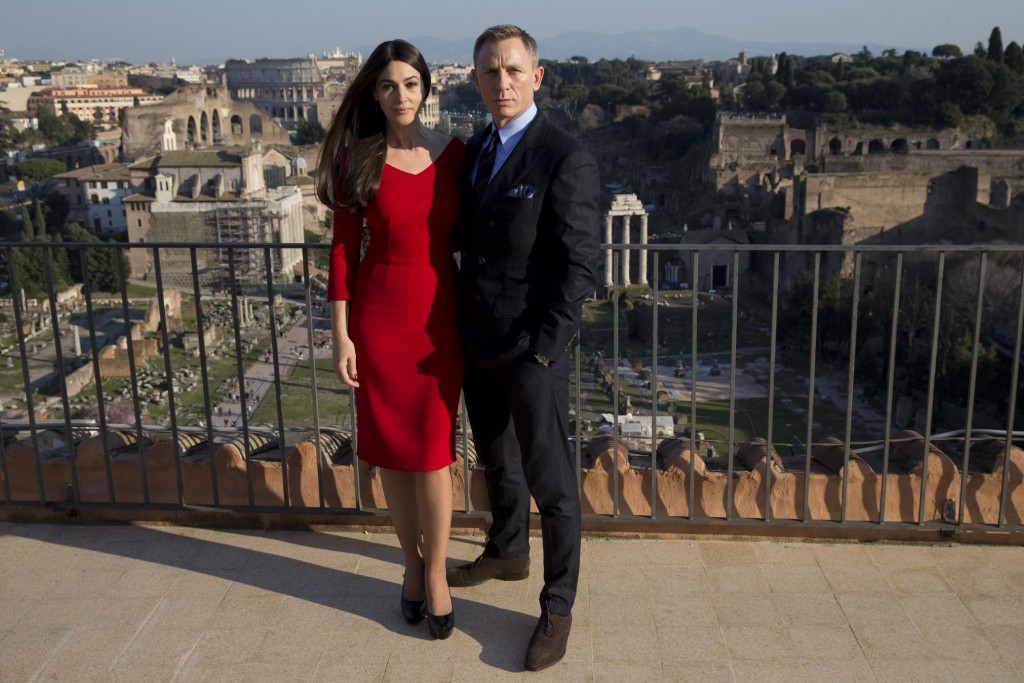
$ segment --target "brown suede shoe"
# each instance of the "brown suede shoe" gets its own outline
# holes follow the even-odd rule
[[[525,669],[529,671],[538,671],[546,668],[556,663],[564,657],[572,623],[572,614],[562,615],[544,611],[539,620],[530,641],[525,658]]]
[[[492,558],[482,555],[472,562],[452,567],[447,569],[447,581],[450,587],[466,587],[478,585],[492,579],[498,579],[506,581],[516,581],[528,578],[529,574],[529,557],[524,557],[505,559]]]

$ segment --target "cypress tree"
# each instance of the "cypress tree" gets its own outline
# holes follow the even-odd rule
[[[997,26],[993,28],[989,38],[988,45],[987,56],[988,60],[999,63],[1003,63],[1004,59],[1004,51],[1000,28]]]
[[[34,225],[27,206],[23,205],[21,209],[22,225],[22,229],[21,240],[29,242],[34,241]]]
[[[1024,73],[1024,51],[1016,41],[1011,41],[1007,46],[1004,55],[1004,61],[1007,66],[1018,73]]]
[[[34,216],[34,227],[35,239],[39,241],[46,241],[47,237],[47,231],[45,217],[43,213],[41,205],[37,198],[33,200]]]

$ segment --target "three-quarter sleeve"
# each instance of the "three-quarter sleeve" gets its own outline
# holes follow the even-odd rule
[[[333,229],[332,246],[330,251],[327,296],[327,301],[349,300],[354,287],[355,273],[359,261],[363,214],[336,209],[333,214]]]

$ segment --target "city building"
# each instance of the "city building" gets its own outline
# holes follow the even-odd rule
[[[296,186],[285,186],[267,190],[264,178],[264,149],[262,143],[256,141],[242,148],[195,150],[178,150],[168,147],[158,156],[133,164],[130,168],[132,186],[139,190],[124,200],[127,205],[128,241],[136,245],[151,242],[264,243],[299,243],[303,241],[302,193]],[[227,285],[233,257],[237,283],[261,283],[270,277],[279,282],[292,282],[302,257],[300,248],[279,248],[272,250],[270,269],[268,273],[262,248],[242,249],[211,248],[196,251],[202,283]],[[191,262],[188,250],[161,250],[161,264],[164,280],[179,286],[191,286]],[[149,278],[154,268],[152,250],[132,249],[129,255],[133,277]],[[164,145],[173,144],[173,133],[164,137]]]
[[[333,51],[322,53],[317,63],[325,80],[343,82],[352,80],[357,74],[363,63],[362,55],[358,52],[345,52],[337,48]]]
[[[104,122],[114,122],[118,121],[121,110],[139,106],[158,104],[164,100],[163,96],[151,94],[139,88],[100,88],[79,87],[75,88],[46,88],[31,95],[27,102],[28,111],[34,116],[42,109],[56,116],[61,116],[65,109],[84,121],[94,121],[97,110],[102,113]]]
[[[127,74],[116,72],[104,72],[96,73],[92,71],[79,69],[68,69],[62,71],[54,72],[51,76],[52,86],[56,88],[69,88],[92,87],[105,89],[116,88],[128,88]]]
[[[201,149],[212,146],[242,146],[256,139],[268,144],[290,145],[289,132],[274,121],[268,113],[254,106],[251,102],[239,101],[232,97],[226,85],[187,85],[164,98],[160,104],[128,110],[125,117],[122,143],[124,161],[134,161],[159,154],[163,150]],[[161,147],[161,139],[169,134],[174,138],[174,147]],[[172,126],[169,133],[165,126],[169,120]]]
[[[227,86],[233,99],[250,102],[269,113],[274,118],[286,126],[293,126],[302,121],[317,121],[317,102],[327,95],[327,85],[315,56],[311,54],[305,58],[283,59],[272,59],[262,58],[254,61],[237,59],[228,60],[225,64]]]
[[[70,206],[69,221],[77,222],[99,238],[127,238],[127,216],[124,198],[134,193],[131,183],[131,173],[128,164],[104,164],[89,166],[57,175],[57,191],[69,201]]]

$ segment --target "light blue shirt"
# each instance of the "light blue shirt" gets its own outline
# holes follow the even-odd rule
[[[495,159],[491,174],[491,180],[496,175],[524,135],[527,127],[535,118],[538,112],[536,104],[531,102],[530,107],[522,114],[508,123],[503,127],[497,129],[500,141],[496,151]],[[476,182],[476,164],[473,165],[471,182]]]

